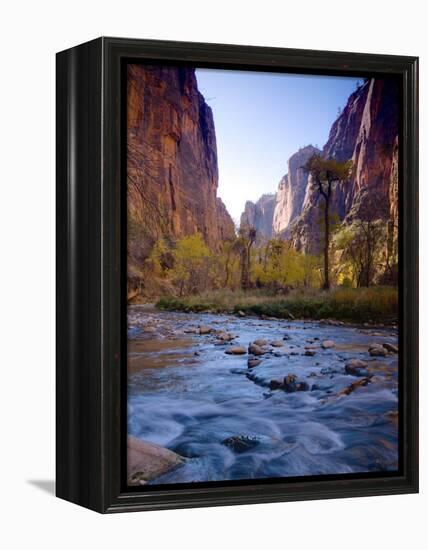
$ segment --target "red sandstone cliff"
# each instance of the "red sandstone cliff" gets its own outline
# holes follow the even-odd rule
[[[369,79],[350,96],[344,110],[333,125],[327,142],[323,149],[323,157],[328,158],[335,158],[342,161],[352,159],[353,167],[349,180],[336,185],[332,197],[331,212],[347,222],[357,219],[382,219],[393,227],[397,226],[398,151],[398,90],[396,81],[388,79]],[[296,248],[309,252],[317,252],[319,248],[319,225],[317,221],[319,216],[319,197],[309,180],[302,212],[290,229],[292,240]],[[397,234],[392,231],[395,239]]]
[[[151,66],[133,64],[128,66],[128,102],[127,121],[128,125],[127,144],[129,242],[130,253],[138,265],[138,257],[143,258],[147,251],[159,237],[177,238],[197,232],[201,233],[209,246],[214,250],[218,249],[221,241],[235,236],[234,224],[224,205],[217,196],[218,176],[215,129],[211,110],[198,90],[194,69],[187,68]]]

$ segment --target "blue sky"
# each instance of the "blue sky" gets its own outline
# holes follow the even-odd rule
[[[327,140],[331,125],[337,117],[338,109],[344,107],[349,96],[356,88],[357,78],[282,74],[204,69],[197,69],[196,73],[199,89],[213,110],[217,141],[219,172],[219,184],[218,195],[222,198],[234,220],[238,221],[246,200],[256,201],[262,194],[275,192],[279,181],[286,172],[288,158],[301,147],[310,144],[322,147]]]

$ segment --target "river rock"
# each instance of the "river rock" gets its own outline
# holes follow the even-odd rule
[[[335,342],[331,340],[324,340],[321,345],[323,347],[321,348],[327,349],[335,347]]]
[[[233,346],[231,347],[225,351],[226,354],[237,355],[241,355],[246,354],[246,350],[244,347],[240,346]]]
[[[185,458],[159,445],[141,440],[128,435],[127,450],[127,465],[128,483],[131,485],[142,485],[152,480],[181,465],[185,462]]]
[[[398,354],[398,348],[397,346],[390,343],[385,342],[384,344],[383,342],[383,349],[384,347],[387,351]]]
[[[204,335],[212,333],[214,329],[212,327],[206,326],[200,326],[199,329],[199,333],[200,335]]]
[[[291,339],[291,336],[289,334],[285,334],[283,337],[283,341],[284,340],[286,341]]]
[[[352,375],[355,376],[367,376],[368,374],[367,368],[368,364],[365,362],[361,360],[357,359],[353,359],[350,361],[345,366],[345,370],[346,374]]]
[[[268,341],[264,339],[258,339],[253,342],[253,344],[254,344],[261,347],[266,346],[268,343]]]
[[[281,340],[271,341],[271,346],[276,347],[283,347],[284,344],[283,343]]]
[[[254,343],[252,343],[249,345],[248,352],[253,355],[258,356],[265,354],[268,351]]]
[[[260,359],[254,358],[249,358],[247,362],[248,368],[253,368],[257,366],[262,362]]]
[[[279,389],[283,387],[283,384],[281,380],[274,379],[269,382],[269,387],[271,390],[275,390]]]
[[[238,314],[239,317],[244,317],[246,316],[245,312],[244,312],[241,310],[239,310],[237,314]]]
[[[297,377],[293,374],[289,374],[284,378],[283,383],[283,388],[287,393],[291,393],[297,391],[297,386],[296,381]]]
[[[309,390],[309,386],[307,382],[303,381],[296,384],[296,390],[299,391],[307,391]]]
[[[306,356],[311,356],[309,357],[315,356],[316,352],[314,350],[308,349],[307,349],[304,354]]]
[[[257,446],[261,442],[257,438],[253,436],[243,435],[237,435],[226,438],[221,443],[226,446],[235,452],[239,454],[250,450]]]
[[[371,344],[369,347],[369,354],[372,356],[385,356],[387,355],[387,351],[384,347],[379,344]]]
[[[219,332],[216,336],[216,338],[225,342],[231,341],[232,340],[236,338],[236,336],[230,333],[229,333],[222,331],[223,332]]]
[[[352,394],[351,393],[360,387],[367,386],[367,385],[370,381],[370,377],[364,377],[366,378],[361,378],[361,379],[354,382],[347,387],[341,390],[336,394],[339,396]]]

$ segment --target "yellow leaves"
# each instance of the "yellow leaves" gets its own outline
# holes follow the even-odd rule
[[[257,281],[259,284],[266,285],[273,283],[280,286],[289,286],[310,285],[318,279],[312,275],[317,268],[317,263],[312,256],[305,255],[296,251],[285,241],[277,239],[271,239],[264,249],[255,251],[256,260],[253,259],[251,272],[253,280]]]
[[[174,254],[178,261],[187,262],[195,262],[202,261],[210,257],[211,253],[204,241],[200,233],[196,233],[192,235],[184,237],[177,242]]]

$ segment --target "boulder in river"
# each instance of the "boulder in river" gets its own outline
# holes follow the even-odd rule
[[[245,312],[244,312],[241,310],[239,310],[237,314],[238,314],[239,317],[244,317],[246,316]]]
[[[231,347],[225,351],[226,354],[235,355],[241,355],[246,354],[246,350],[244,347],[240,346],[233,346]]]
[[[276,340],[271,342],[271,346],[276,347],[283,347],[283,341],[279,340]]]
[[[258,339],[253,342],[253,344],[254,344],[261,347],[266,346],[268,343],[268,341],[264,339]]]
[[[217,333],[216,338],[219,340],[226,342],[230,341],[236,338],[236,336],[230,333],[228,333],[224,331],[219,331],[221,332]]]
[[[254,357],[248,359],[247,364],[248,368],[253,368],[257,366],[262,362],[261,359],[259,359]]]
[[[232,450],[236,453],[242,453],[250,450],[257,446],[261,442],[257,438],[253,436],[243,435],[236,435],[227,438],[222,441],[222,444],[226,446]]]
[[[376,357],[378,356],[383,357],[387,355],[387,351],[382,345],[378,344],[372,344],[369,346],[369,350],[368,350],[370,355]]]
[[[154,479],[181,465],[185,462],[185,458],[170,450],[156,444],[144,441],[128,435],[127,450],[127,463],[128,483],[131,485],[143,485],[149,481]]]
[[[297,391],[297,386],[296,381],[297,377],[293,374],[289,374],[284,378],[283,383],[283,388],[285,392],[291,393]]]
[[[324,340],[321,345],[323,347],[321,348],[327,349],[335,347],[335,342],[331,340]]]
[[[258,356],[265,354],[267,351],[267,350],[260,346],[254,343],[250,343],[248,350],[249,353],[253,355]]]
[[[304,354],[306,356],[315,356],[316,352],[314,350],[308,349],[307,349]]]
[[[199,333],[200,335],[204,335],[212,333],[214,329],[211,327],[202,325],[202,326],[199,327]]]
[[[368,370],[367,372],[368,363],[358,359],[351,359],[345,366],[345,370],[346,374],[352,375],[355,376],[368,376]]]
[[[383,342],[383,349],[384,347],[387,351],[398,354],[398,348],[396,345],[389,343],[385,342],[384,344]]]
[[[274,379],[269,382],[269,387],[271,390],[275,390],[279,389],[283,387],[283,383],[282,381],[277,379]]]

